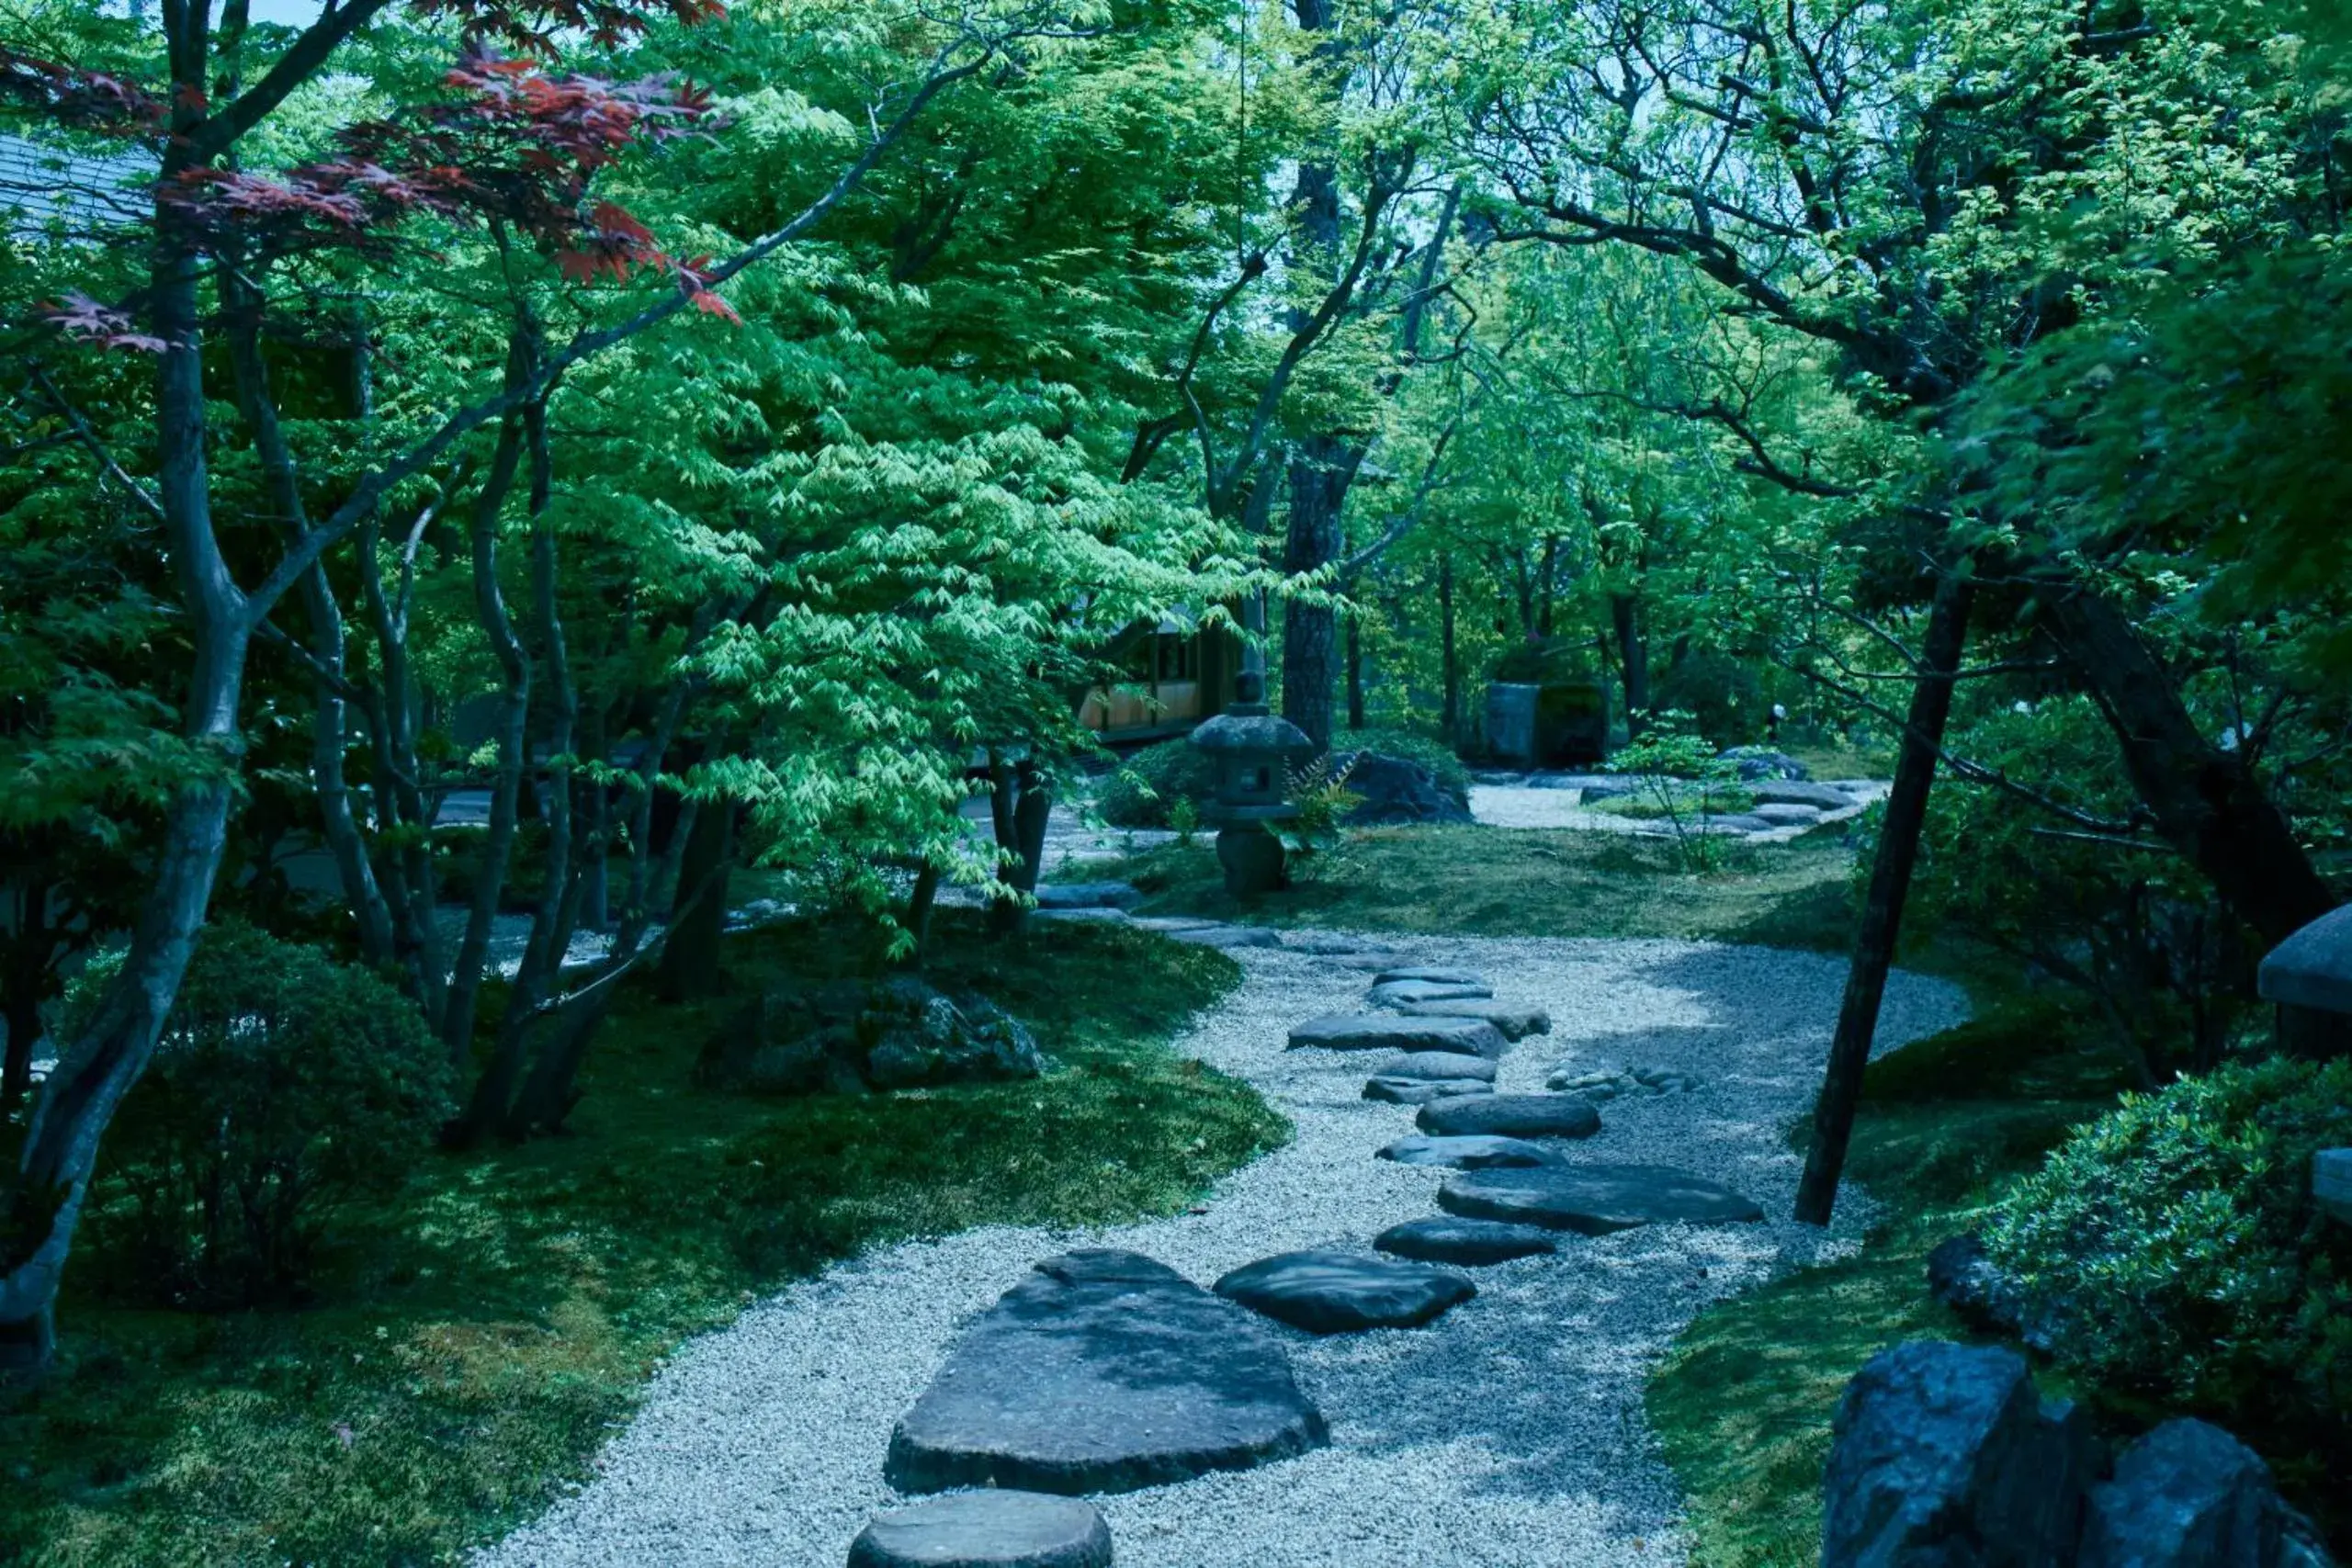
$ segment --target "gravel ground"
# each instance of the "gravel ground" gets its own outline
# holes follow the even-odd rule
[[[866,1517],[895,1501],[879,1475],[891,1424],[927,1383],[966,1318],[987,1306],[1040,1258],[1077,1243],[1135,1247],[1206,1284],[1226,1269],[1283,1249],[1366,1241],[1386,1224],[1430,1213],[1442,1172],[1373,1159],[1374,1149],[1411,1130],[1411,1110],[1361,1100],[1364,1058],[1283,1049],[1290,1022],[1357,1003],[1368,976],[1294,950],[1239,950],[1250,982],[1182,1039],[1182,1048],[1253,1082],[1295,1120],[1295,1141],[1227,1179],[1200,1213],[1098,1234],[994,1228],[877,1252],[753,1306],[734,1325],[689,1344],[658,1374],[639,1414],[596,1461],[596,1479],[476,1561],[482,1565],[731,1564],[836,1568]],[[1786,1221],[1715,1229],[1666,1226],[1567,1243],[1561,1254],[1476,1271],[1482,1293],[1428,1328],[1316,1338],[1277,1326],[1333,1431],[1329,1449],[1260,1470],[1101,1500],[1124,1568],[1349,1568],[1379,1562],[1434,1568],[1600,1568],[1683,1562],[1677,1490],[1648,1440],[1639,1400],[1645,1370],[1701,1306],[1792,1264],[1850,1248],[1862,1217],[1853,1203],[1827,1237]],[[1813,955],[1675,942],[1412,939],[1398,945],[1415,960],[1478,966],[1503,998],[1547,1006],[1555,1032],[1521,1043],[1502,1062],[1502,1089],[1534,1090],[1560,1061],[1679,1066],[1704,1080],[1697,1093],[1605,1104],[1602,1133],[1575,1152],[1597,1159],[1673,1164],[1734,1184],[1775,1214],[1786,1214],[1799,1173],[1781,1130],[1806,1104],[1839,996],[1843,964]],[[1956,987],[1898,974],[1888,987],[1881,1048],[1952,1025],[1966,1010]]]
[[[1645,837],[1668,837],[1673,829],[1662,820],[1635,818],[1583,807],[1579,790],[1498,784],[1474,784],[1468,795],[1473,819],[1487,826],[1521,829],[1569,829]],[[1890,787],[1884,781],[1839,781],[1838,787],[1847,790],[1859,803],[1855,809],[1828,812],[1816,826],[1845,821],[1860,815],[1860,807],[1885,796]],[[1809,830],[1804,826],[1739,835],[1751,842],[1783,842]]]

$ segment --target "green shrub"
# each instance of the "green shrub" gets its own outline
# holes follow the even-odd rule
[[[2034,1314],[2052,1331],[2057,1359],[2130,1403],[2210,1416],[2278,1456],[2337,1450],[2352,1434],[2352,1232],[2325,1217],[2309,1193],[2312,1156],[2318,1148],[2352,1144],[2352,1064],[2275,1060],[2183,1079],[2156,1094],[2127,1097],[2117,1110],[2081,1129],[2000,1202],[1984,1235],[1993,1258],[2020,1278]]]
[[[1102,782],[1095,802],[1103,820],[1120,828],[1164,828],[1170,824],[1170,812],[1175,801],[1189,798],[1197,809],[1214,795],[1215,771],[1211,761],[1183,737],[1148,746],[1129,756]]]
[[[1756,669],[1750,662],[1717,649],[1692,649],[1653,679],[1650,707],[1654,714],[1678,709],[1691,716],[1692,728],[1718,748],[1752,743],[1762,738],[1767,709]]]
[[[110,1171],[94,1227],[170,1305],[242,1305],[300,1294],[321,1233],[339,1204],[404,1182],[450,1108],[451,1064],[410,999],[372,974],[238,922],[215,922],[202,934],[148,1074],[127,1099],[109,1139]],[[95,965],[66,1005],[87,1008],[112,965]]]

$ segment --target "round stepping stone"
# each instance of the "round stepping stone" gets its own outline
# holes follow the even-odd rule
[[[1362,1099],[1397,1104],[1421,1106],[1443,1100],[1494,1093],[1493,1084],[1476,1078],[1407,1078],[1376,1076],[1368,1080],[1362,1093]]]
[[[1333,1250],[1306,1250],[1278,1255],[1238,1269],[1215,1282],[1215,1292],[1265,1315],[1319,1335],[1380,1327],[1410,1327],[1424,1325],[1477,1292],[1469,1280],[1443,1269]]]
[[[1125,882],[1104,881],[1101,882],[1053,883],[1040,885],[1034,890],[1038,907],[1043,909],[1069,909],[1090,908],[1126,909],[1139,904],[1143,897],[1141,890]]]
[[[1326,1015],[1296,1025],[1289,1032],[1289,1047],[1344,1050],[1437,1051],[1491,1057],[1502,1055],[1509,1042],[1494,1025],[1482,1019],[1457,1017],[1413,1018],[1374,1013]]]
[[[1376,1152],[1376,1157],[1410,1165],[1451,1167],[1463,1169],[1533,1167],[1558,1163],[1554,1156],[1535,1144],[1514,1138],[1490,1135],[1475,1134],[1440,1137],[1412,1136],[1399,1139]]]
[[[1555,1234],[1532,1225],[1447,1216],[1433,1216],[1394,1225],[1377,1235],[1373,1245],[1380,1251],[1420,1261],[1474,1267],[1487,1266],[1526,1257],[1557,1252]]]
[[[1443,984],[1482,987],[1481,994],[1491,995],[1491,991],[1482,989],[1487,983],[1479,974],[1464,968],[1429,965],[1404,965],[1384,968],[1374,975],[1375,985],[1395,982],[1420,981]]]
[[[1539,1008],[1486,998],[1465,998],[1451,1001],[1405,1004],[1396,1010],[1408,1017],[1454,1016],[1481,1018],[1494,1024],[1508,1040],[1516,1042],[1532,1034],[1549,1034],[1552,1026],[1548,1012]]]
[[[1017,1491],[984,1490],[934,1498],[876,1517],[851,1544],[847,1568],[1112,1568],[1114,1549],[1107,1526],[1093,1506],[1077,1499]]]
[[[1448,1052],[1412,1052],[1386,1058],[1374,1068],[1374,1076],[1396,1078],[1477,1078],[1493,1082],[1498,1067],[1492,1059]]]
[[[1420,1132],[1433,1135],[1489,1134],[1520,1138],[1583,1138],[1600,1131],[1600,1114],[1590,1101],[1579,1096],[1560,1094],[1510,1094],[1424,1104],[1416,1120]]]
[[[1371,988],[1367,998],[1373,1006],[1400,1008],[1410,1004],[1492,998],[1491,989],[1480,984],[1415,980],[1381,982]]]
[[[1440,1205],[1455,1215],[1531,1224],[1597,1235],[1652,1224],[1727,1224],[1760,1222],[1765,1215],[1758,1205],[1729,1189],[1690,1173],[1657,1166],[1556,1165],[1538,1169],[1472,1171],[1448,1180],[1440,1192]]]
[[[892,1431],[883,1474],[900,1493],[928,1493],[969,1486],[1003,1487],[1069,1495],[1136,1490],[1291,1458],[1328,1442],[1327,1423],[1296,1384],[1283,1345],[1250,1314],[1147,1257],[1111,1249],[1084,1249],[1046,1260],[970,1325],[934,1379]]]

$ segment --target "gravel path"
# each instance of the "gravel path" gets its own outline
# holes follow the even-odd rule
[[[1284,1248],[1364,1242],[1389,1224],[1431,1213],[1442,1172],[1373,1159],[1374,1149],[1411,1130],[1411,1110],[1361,1100],[1365,1059],[1283,1049],[1291,1022],[1358,1003],[1368,976],[1293,950],[1242,950],[1249,983],[1188,1032],[1180,1047],[1254,1083],[1295,1120],[1295,1141],[1225,1180],[1201,1213],[1097,1234],[994,1228],[880,1251],[783,1292],[681,1350],[656,1378],[639,1414],[598,1458],[594,1481],[476,1561],[482,1565],[761,1564],[765,1568],[839,1568],[852,1535],[892,1497],[879,1476],[891,1424],[933,1376],[959,1327],[1045,1256],[1076,1243],[1135,1247],[1206,1284],[1226,1269]],[[1600,1568],[1683,1561],[1677,1490],[1648,1440],[1639,1400],[1645,1368],[1702,1305],[1795,1263],[1850,1247],[1860,1219],[1852,1204],[1828,1237],[1782,1220],[1754,1226],[1655,1228],[1564,1245],[1561,1254],[1476,1271],[1482,1293],[1428,1328],[1315,1338],[1283,1328],[1303,1383],[1331,1422],[1330,1448],[1261,1470],[1101,1500],[1124,1568],[1344,1568],[1378,1562],[1428,1568]],[[1575,1150],[1597,1159],[1673,1164],[1735,1185],[1776,1215],[1787,1213],[1799,1169],[1781,1131],[1806,1104],[1838,1003],[1843,964],[1813,955],[1675,942],[1408,939],[1397,944],[1415,960],[1478,966],[1504,998],[1548,1007],[1555,1032],[1516,1045],[1500,1069],[1503,1089],[1536,1089],[1559,1061],[1673,1066],[1704,1080],[1696,1094],[1611,1101],[1600,1134]],[[1897,974],[1888,990],[1881,1048],[1951,1026],[1966,1013],[1956,987]]]

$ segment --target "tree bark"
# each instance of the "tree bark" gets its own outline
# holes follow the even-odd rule
[[[1650,704],[1646,644],[1639,625],[1637,598],[1631,594],[1611,593],[1610,606],[1622,671],[1629,736],[1638,737],[1645,728]]]
[[[1365,727],[1365,700],[1363,660],[1360,617],[1351,614],[1347,619],[1346,638],[1346,680],[1348,727],[1351,731],[1362,731]]]
[[[716,994],[722,982],[721,944],[728,904],[727,882],[733,852],[733,807],[727,800],[715,798],[702,801],[684,845],[671,928],[657,968],[656,990],[662,1000],[677,1004]]]
[[[1439,593],[1441,618],[1442,682],[1442,724],[1448,744],[1458,747],[1462,740],[1461,682],[1457,651],[1457,629],[1453,558],[1450,552],[1440,557]]]
[[[1937,587],[1894,781],[1882,828],[1840,1011],[1815,1115],[1813,1138],[1795,1203],[1797,1220],[1824,1226],[1830,1219],[1907,896],[1964,646],[1973,584],[1961,568],[1944,574]]]
[[[1044,845],[1053,798],[1044,773],[1030,760],[1010,765],[992,750],[990,763],[995,790],[991,801],[992,826],[1003,864],[998,875],[1016,896],[1034,894],[1041,874]],[[1019,934],[1026,926],[1028,905],[1021,897],[1000,897],[989,908],[989,933],[1000,938]]]
[[[1300,442],[1289,468],[1290,513],[1284,550],[1284,569],[1296,574],[1320,570],[1340,558],[1344,543],[1342,513],[1346,493],[1363,455],[1363,448],[1332,437],[1314,435]],[[1321,752],[1329,748],[1333,731],[1333,694],[1338,680],[1337,608],[1329,604],[1311,604],[1294,598],[1284,603],[1282,677],[1282,715],[1301,729]]]

